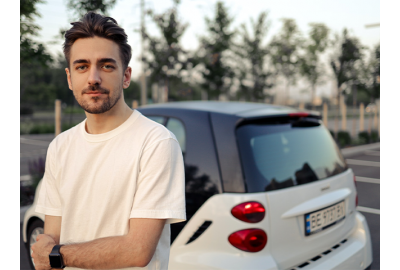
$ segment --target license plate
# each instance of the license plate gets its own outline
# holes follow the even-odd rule
[[[337,223],[345,218],[345,205],[343,201],[336,204],[317,211],[311,213],[305,214],[305,232],[306,236],[319,232]]]

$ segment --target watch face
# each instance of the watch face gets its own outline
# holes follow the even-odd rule
[[[57,254],[58,255],[54,255],[50,254],[49,258],[51,267],[54,268],[60,268],[62,267],[61,262],[61,255]]]

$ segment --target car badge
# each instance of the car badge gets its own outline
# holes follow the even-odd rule
[[[330,188],[329,184],[328,186],[321,188],[321,191],[324,191]]]

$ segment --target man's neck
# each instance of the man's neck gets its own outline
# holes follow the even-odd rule
[[[131,115],[133,111],[127,105],[122,98],[121,98],[113,108],[106,112],[101,114],[92,114],[85,112],[87,118],[85,127],[86,131],[90,134],[100,134],[108,132],[116,128],[126,121]]]

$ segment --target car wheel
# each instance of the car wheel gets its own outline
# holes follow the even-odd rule
[[[39,234],[43,234],[44,232],[44,223],[42,220],[38,219],[37,219],[29,226],[27,236],[27,249],[29,260],[30,266],[31,264],[32,269],[35,269],[33,261],[31,255],[32,253],[31,246],[36,243],[36,238]]]

